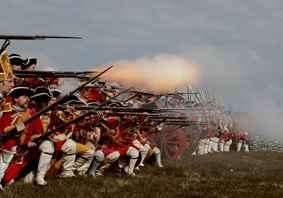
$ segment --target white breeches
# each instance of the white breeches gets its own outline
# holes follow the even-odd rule
[[[230,141],[225,142],[224,147],[224,152],[230,152],[230,148],[232,144],[232,139],[228,140]]]
[[[2,150],[0,153],[0,182],[4,176],[5,172],[13,158],[16,153],[17,146],[13,146],[11,150]]]
[[[218,151],[219,138],[215,137],[211,137],[213,138],[210,138],[210,143],[209,141],[210,147],[210,152],[218,152],[219,150]]]
[[[209,139],[207,138],[203,138],[205,139],[200,139],[198,147],[198,153],[199,155],[203,155],[208,153],[209,143]]]

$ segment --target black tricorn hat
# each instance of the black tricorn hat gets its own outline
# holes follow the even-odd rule
[[[51,92],[50,91],[47,87],[43,86],[38,86],[40,87],[35,88],[35,90],[34,94],[45,93],[51,96],[52,96]]]
[[[52,97],[52,96],[49,89],[46,87],[42,86],[35,88],[35,92],[34,95],[30,98],[33,100],[37,103],[39,104],[42,103],[48,103]]]
[[[70,100],[65,103],[68,105],[74,105],[77,106],[75,105],[81,106],[85,106],[86,104],[79,100]]]
[[[38,104],[43,103],[48,103],[50,101],[51,97],[49,94],[42,92],[43,93],[39,93],[32,96],[32,97],[30,98]]]
[[[22,66],[22,69],[25,70],[29,67],[34,64],[37,64],[37,59],[35,58],[31,58],[31,57],[27,59]]]
[[[91,101],[87,103],[88,106],[92,106],[97,107],[101,104],[99,102],[95,102]]]
[[[86,105],[88,104],[84,101],[83,100],[83,99],[75,95],[73,95],[67,98],[65,103],[69,105]]]
[[[31,97],[34,93],[34,92],[31,88],[27,87],[15,87],[9,91],[8,96],[11,96],[13,98],[19,98],[21,96],[25,95],[29,97]]]
[[[9,61],[11,65],[18,65],[23,66],[27,61],[27,59],[25,59],[21,56],[18,54],[10,54],[9,57]]]
[[[57,98],[59,96],[62,94],[62,91],[58,89],[52,89],[50,90],[52,95],[52,96]]]

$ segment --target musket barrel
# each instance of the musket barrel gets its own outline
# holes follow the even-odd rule
[[[33,36],[36,38],[34,39],[44,39],[48,38],[59,39],[82,39],[82,37],[76,36],[63,36],[49,35],[44,35],[37,34]]]
[[[99,106],[99,107],[91,105],[87,106],[83,105],[74,105],[73,107],[77,109],[78,110],[91,110],[95,109],[97,111],[110,111],[114,113],[118,112],[131,113],[157,113],[161,114],[168,113],[174,113],[174,111],[170,111],[170,109],[156,109],[140,108],[122,107],[115,107],[103,106]],[[66,105],[63,105],[59,107],[63,109],[66,108]],[[172,115],[174,114],[169,114]]]
[[[40,34],[26,35],[22,35],[6,34],[1,34],[0,37],[0,39],[5,40],[42,40],[50,38],[57,39],[82,39],[82,37],[76,36],[64,36],[48,35]]]
[[[96,112],[96,109],[93,109],[93,110],[81,115],[74,119],[66,123],[64,123],[58,126],[53,130],[47,133],[50,134],[51,134],[57,130],[61,129],[71,124],[81,120],[87,116]],[[112,100],[129,91],[132,88],[128,88],[128,89],[122,91],[118,94],[108,99],[96,108],[100,108],[98,107],[101,106],[108,104],[106,103]]]
[[[55,132],[59,130],[64,128],[69,125],[77,122],[83,119],[87,116],[95,113],[95,109],[92,110],[94,111],[90,111],[81,115],[70,121],[62,124],[58,126],[54,129],[51,130],[39,137],[34,139],[33,142],[37,142],[36,143],[42,140],[50,135]],[[118,94],[110,98],[106,101],[101,104],[102,105],[104,105],[111,100],[112,100],[118,97],[124,93],[128,92],[131,88],[129,88],[127,89],[122,91]]]
[[[96,74],[100,72],[96,71],[89,71],[81,72],[63,71],[43,71],[35,70],[33,71],[14,71],[14,73],[17,77],[21,78],[30,77],[37,77],[54,78],[83,78],[81,79],[87,78],[91,78],[92,76],[92,74]]]

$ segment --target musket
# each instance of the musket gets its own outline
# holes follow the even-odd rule
[[[166,117],[164,118],[158,122],[157,121],[156,126],[160,125],[162,123],[166,122],[168,118]]]
[[[178,119],[176,120],[188,119],[188,116],[176,116],[173,114],[166,114],[168,115],[164,114],[160,114],[163,116],[161,117],[156,117],[150,116],[150,118],[158,118],[162,119],[163,117],[169,119]]]
[[[40,141],[45,138],[57,131],[64,128],[85,118],[85,117],[90,115],[96,113],[96,109],[91,110],[93,111],[88,111],[88,112],[81,115],[68,122],[64,123],[60,125],[48,132],[39,137],[34,139],[33,142],[38,143],[36,142]],[[106,105],[107,103],[108,102],[129,91],[132,88],[129,88],[125,90],[120,92],[120,93],[108,99],[100,105],[97,107]]]
[[[78,110],[91,110],[95,109],[97,111],[104,111],[121,112],[142,112],[157,113],[174,112],[174,110],[164,108],[160,109],[154,109],[144,108],[140,108],[122,107],[118,107],[104,106],[98,105],[100,106],[91,105],[85,106],[87,105],[73,105],[74,108]],[[66,105],[61,105],[60,108],[65,109],[66,107]]]
[[[189,95],[187,96],[199,94],[198,92],[191,92],[187,91],[189,92],[179,92],[167,93],[163,95],[167,95],[170,96],[173,95]]]
[[[82,72],[64,71],[44,71],[36,70],[34,71],[14,71],[14,75],[20,78],[30,77],[34,77],[53,78],[72,78],[87,79],[91,78],[93,75],[99,73],[98,71],[86,71]]]
[[[157,126],[161,124],[162,123],[166,122],[167,118],[163,118],[163,119],[154,124],[155,125],[149,124],[144,124],[144,126],[156,127]],[[145,133],[149,134],[160,133],[158,132],[160,131],[152,131],[148,132]],[[155,121],[154,119],[153,121]]]
[[[178,126],[178,128],[186,127],[193,126],[198,126],[203,124],[197,123],[182,123],[184,124],[176,123],[165,123],[166,125],[171,126]]]
[[[131,96],[126,100],[123,102],[127,102],[133,99],[139,95],[140,94],[136,93],[135,94]]]
[[[82,37],[76,36],[62,36],[52,35],[40,34],[24,35],[7,34],[1,34],[0,37],[0,39],[5,40],[38,40],[53,39],[82,39]]]
[[[187,120],[185,121],[169,121],[165,122],[165,124],[170,125],[179,125],[184,126],[199,125],[204,125],[208,123],[204,122],[200,122],[196,121]]]
[[[192,124],[190,123],[199,124],[203,124],[208,122],[203,122],[191,120],[190,121],[189,117],[183,117],[165,116],[161,115],[159,116],[149,116],[149,119],[156,121],[162,120],[162,119],[166,118],[166,123],[175,124],[188,124],[186,123]]]
[[[141,127],[142,126],[148,126],[155,127],[159,125],[165,121],[166,121],[166,118],[164,118],[164,119],[154,124],[155,125],[150,124],[146,124],[146,122],[149,120],[141,122],[138,126],[138,131]],[[147,134],[156,133],[154,132],[147,132]]]
[[[106,113],[109,115],[120,116],[160,116],[163,115],[159,113],[155,114],[157,113],[152,113],[136,112],[110,112]]]
[[[133,90],[131,92],[136,94],[139,95],[139,94],[143,95],[154,96],[158,96],[158,94],[156,94],[148,92]]]
[[[135,90],[131,91],[131,92],[139,94],[154,96],[164,96],[179,95],[195,95],[200,93],[198,92],[172,92],[160,94],[155,94],[155,93],[140,91]]]
[[[197,121],[187,120],[183,119],[179,120],[172,120],[167,118],[166,121],[166,123],[181,123],[179,124],[186,123],[197,123]],[[152,119],[156,121],[161,120],[159,119]]]
[[[112,107],[108,108],[108,110],[115,111],[120,112],[118,111],[125,112],[140,112],[157,113],[161,113],[174,112],[174,110],[163,108],[156,109],[144,108],[135,108],[119,107],[110,108]],[[100,108],[103,109],[107,110],[107,108]]]
[[[134,116],[141,117],[139,116],[148,117],[148,120],[155,121],[159,123],[164,123],[162,122],[169,123],[179,124],[188,123],[196,123],[196,121],[188,120],[188,118],[186,117],[181,118],[179,117],[174,117],[164,116],[163,114],[157,113],[145,113],[127,112],[107,112],[107,115],[110,116],[117,116],[121,117],[128,116]]]
[[[1,54],[10,44],[10,40],[37,40],[54,39],[82,39],[82,37],[76,36],[64,36],[50,35],[40,34],[24,35],[6,34],[1,34],[0,37],[1,40],[5,40],[1,47],[0,52]]]
[[[88,84],[95,81],[102,75],[113,67],[114,66],[110,66],[95,76],[78,87],[62,97],[52,104],[44,108],[31,117],[26,120],[24,120],[24,124],[27,124],[31,122],[45,113],[49,111],[54,108],[61,103],[74,94],[82,89]],[[16,133],[17,133],[16,128],[15,126],[8,131],[7,130],[1,138],[5,138],[5,137],[13,135]]]

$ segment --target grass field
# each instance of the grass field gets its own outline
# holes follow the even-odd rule
[[[44,187],[19,182],[5,189],[5,192],[1,193],[0,197],[7,198],[67,198],[72,197],[76,198],[105,197],[109,198],[144,197],[148,198],[153,197],[258,197],[283,197],[283,153],[260,152],[262,153],[221,153],[204,156],[194,156],[175,162],[165,162],[165,167],[161,169],[149,166],[138,172],[136,178],[128,177],[115,174],[97,178],[79,177],[68,179],[56,179],[48,181],[49,185]]]

